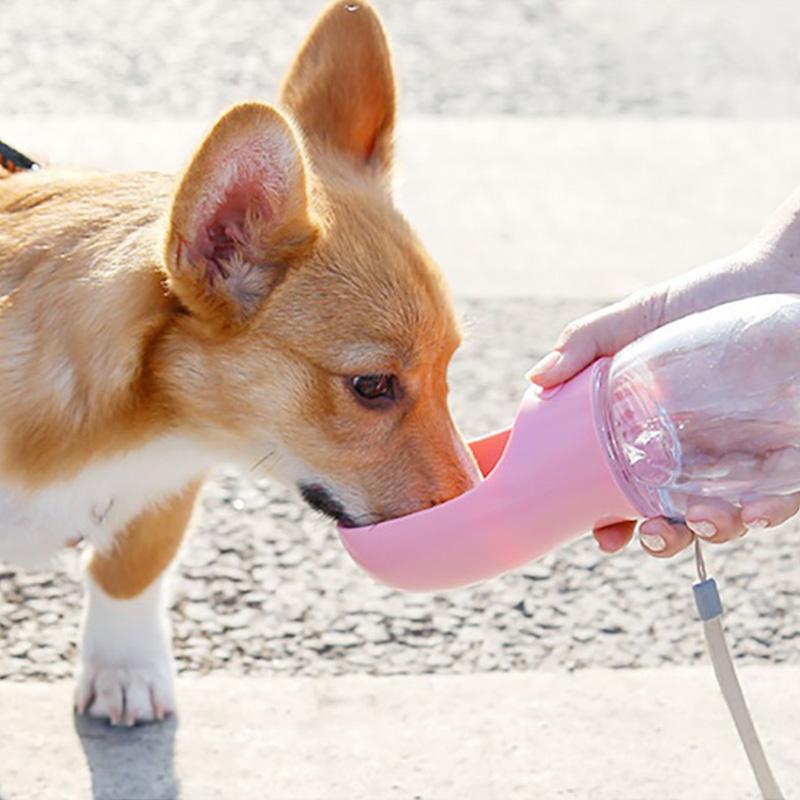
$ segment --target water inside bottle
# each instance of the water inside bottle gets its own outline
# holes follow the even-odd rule
[[[800,349],[794,344],[800,325],[800,297],[771,296],[733,304],[673,323],[628,347],[614,360],[608,375],[606,418],[613,460],[645,513],[659,513],[674,517],[683,516],[690,501],[705,497],[719,498],[738,506],[755,496],[792,493],[800,490]]]

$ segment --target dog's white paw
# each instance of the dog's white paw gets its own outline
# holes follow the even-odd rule
[[[163,719],[165,715],[175,711],[174,679],[168,627],[161,601],[161,578],[140,595],[130,600],[119,600],[110,597],[88,577],[87,605],[83,627],[81,662],[75,694],[75,707],[78,712],[109,719],[111,723],[129,725]]]
[[[175,711],[174,685],[170,665],[165,669],[154,669],[138,667],[94,668],[84,664],[79,673],[75,696],[75,706],[78,713],[88,713],[95,717],[106,718],[114,725],[123,724],[132,726],[138,722],[147,722],[164,719],[166,715]]]

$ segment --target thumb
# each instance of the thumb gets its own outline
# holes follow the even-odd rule
[[[651,296],[644,298],[640,296],[611,306],[581,318],[564,328],[553,350],[538,362],[527,374],[528,379],[546,389],[569,379],[601,356],[611,355],[649,330],[659,326],[662,322],[660,313],[653,313],[662,306]]]
[[[603,349],[596,337],[594,330],[569,326],[562,334],[553,350],[542,358],[526,375],[528,379],[545,389],[567,380],[596,359],[601,353]]]

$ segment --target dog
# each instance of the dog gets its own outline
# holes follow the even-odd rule
[[[72,540],[85,540],[86,599],[75,701],[76,711],[128,725],[160,719],[175,710],[173,668],[163,575],[180,547],[205,473],[220,461],[254,466],[298,489],[310,505],[343,525],[362,525],[423,509],[462,493],[477,482],[478,470],[448,411],[446,369],[461,335],[442,276],[392,202],[390,182],[395,114],[395,85],[389,48],[379,17],[369,5],[336,3],[324,10],[297,55],[281,88],[278,106],[249,101],[233,107],[219,119],[180,175],[82,173],[50,169],[0,174],[0,560],[23,564],[46,560]]]

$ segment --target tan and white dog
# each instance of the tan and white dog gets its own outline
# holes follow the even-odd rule
[[[0,560],[23,564],[47,558],[78,536],[91,545],[86,564],[87,599],[75,707],[126,725],[161,717],[174,709],[172,659],[162,575],[180,546],[204,472],[217,462],[262,463],[269,473],[297,487],[311,505],[346,525],[390,518],[446,500],[473,485],[477,471],[447,409],[446,367],[460,339],[442,278],[393,203],[389,188],[396,95],[389,51],[378,17],[368,5],[337,3],[327,8],[301,49],[282,87],[279,109],[258,102],[235,106],[218,121],[181,175],[67,173],[49,169],[0,177]]]

